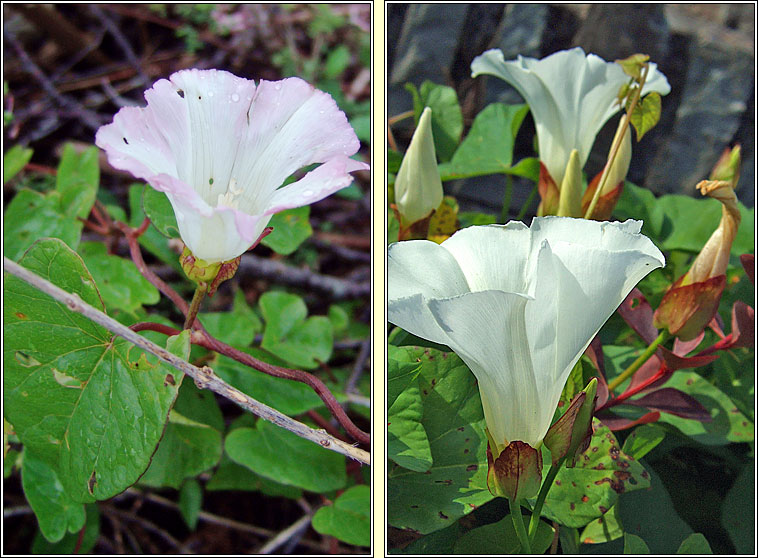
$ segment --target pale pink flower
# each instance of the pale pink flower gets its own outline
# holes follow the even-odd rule
[[[167,195],[173,207],[182,239],[195,256],[210,263],[231,260],[245,252],[258,238],[273,214],[286,209],[311,204],[351,184],[353,171],[368,169],[368,165],[349,158],[359,150],[360,144],[345,115],[330,96],[298,78],[289,78],[273,82],[262,80],[257,84],[224,71],[191,69],[180,71],[156,82],[145,94],[147,108],[123,107],[111,123],[99,128],[95,143],[106,152],[111,166],[131,173]],[[322,163],[293,183],[283,186],[283,182],[295,172],[313,163]]]

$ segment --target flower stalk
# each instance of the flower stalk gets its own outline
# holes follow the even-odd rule
[[[193,296],[184,324],[183,329],[191,329],[200,308],[202,302],[208,290],[208,284],[204,282],[199,282]]]
[[[531,547],[522,516],[520,502],[509,499],[510,512],[517,536],[521,545],[521,554],[531,554]]]
[[[607,163],[604,168],[599,183],[591,201],[584,215],[584,219],[590,219],[593,213],[610,174],[611,169],[623,143],[623,139],[626,133],[628,133],[632,115],[640,99],[650,66],[646,63],[640,79],[639,85],[635,92],[631,102],[627,110],[625,121],[623,125],[623,129],[618,135],[618,140],[613,146]]]
[[[608,390],[612,391],[618,387],[623,382],[630,377],[651,357],[658,347],[668,339],[669,335],[668,331],[663,330],[659,335],[628,368],[624,370],[621,374],[608,384]]]
[[[540,489],[530,520],[528,534],[530,542],[534,542],[540,519],[542,509],[548,493],[553,484],[556,477],[560,469],[566,460],[566,455],[555,464],[552,464]]]

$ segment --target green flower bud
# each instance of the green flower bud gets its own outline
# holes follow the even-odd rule
[[[726,148],[710,174],[710,180],[715,181],[725,181],[731,184],[732,189],[736,189],[739,180],[741,160],[741,148],[739,144],[731,149]]]
[[[621,142],[620,146],[612,165],[608,171],[608,175],[605,181],[600,195],[602,196],[607,194],[616,188],[619,184],[625,180],[631,162],[632,152],[631,130],[628,126],[624,131],[625,122],[627,118],[625,114],[620,120],[610,149],[609,158],[617,143]],[[624,133],[623,137],[620,136],[623,131]]]
[[[560,188],[559,206],[557,215],[578,218],[582,217],[581,205],[583,184],[581,163],[578,150],[572,149]]]
[[[583,452],[588,446],[592,431],[592,419],[594,410],[597,387],[597,378],[592,378],[586,387],[574,396],[566,411],[549,429],[544,439],[545,444],[551,452],[553,464],[557,464],[563,457],[567,457],[566,467],[571,467],[575,465],[577,455]]]
[[[542,480],[542,459],[540,450],[534,448],[522,441],[514,441],[499,450],[487,431],[487,435],[489,440],[487,452],[488,462],[488,473],[487,482],[490,492],[495,496],[505,497],[514,502],[536,496],[539,491]]]
[[[438,170],[431,125],[431,108],[425,107],[413,136],[409,147],[403,159],[395,181],[395,200],[402,224],[406,227],[426,217],[441,204],[443,197],[443,189]]]

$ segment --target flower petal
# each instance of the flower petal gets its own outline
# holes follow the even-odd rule
[[[112,123],[101,127],[96,133],[95,144],[105,151],[109,162],[114,168],[131,172],[135,177],[147,180],[154,175],[163,174],[176,176],[176,165],[175,158],[166,134],[161,134],[161,123],[157,122],[155,112],[146,109],[135,107],[124,107],[115,115]],[[168,115],[174,114],[181,109],[168,103],[163,114]],[[153,87],[160,89],[171,86],[167,80],[160,80]],[[181,127],[181,119],[177,119],[170,129]],[[174,94],[178,100],[173,104],[179,104],[182,100]],[[186,134],[186,129],[180,131]]]
[[[438,343],[449,345],[449,339],[439,326],[429,310],[427,303],[428,299],[449,297],[470,291],[465,278],[453,256],[441,246],[425,239],[395,243],[389,246],[387,260],[388,275],[391,279],[388,283],[388,320],[413,334]]]
[[[154,88],[146,93],[148,109],[156,113],[156,118],[165,121],[164,132],[169,138],[176,161],[176,176],[193,187],[207,204],[217,206],[219,196],[227,192],[236,159],[248,156],[241,149],[241,143],[250,125],[247,118],[247,110],[257,89],[253,81],[238,77],[226,71],[190,69],[176,72],[170,76],[172,90]],[[170,127],[171,123],[162,114],[163,106],[170,102],[175,105],[175,99],[180,99],[184,111],[181,115],[186,121],[186,135],[182,135],[182,127]]]
[[[602,247],[595,248],[576,243],[544,239],[536,273],[537,279],[533,302],[528,305],[526,313],[534,369],[552,371],[539,377],[546,383],[540,387],[546,395],[551,384],[561,387],[552,391],[553,406],[557,404],[561,389],[574,365],[602,326],[640,280],[652,270],[663,265],[661,261],[640,250],[611,251]],[[544,315],[552,315],[554,319],[546,320]]]
[[[534,119],[538,137],[540,158],[557,184],[561,184],[571,150],[578,149],[581,166],[586,162],[597,134],[608,119],[621,108],[614,102],[620,88],[629,79],[619,65],[613,62],[607,62],[593,54],[586,54],[578,47],[573,49],[560,51],[540,60],[520,56],[514,61],[505,61],[502,51],[496,49],[490,50],[475,58],[471,65],[472,77],[484,74],[494,75],[506,81],[514,87],[528,103]],[[656,64],[651,64],[649,76],[642,93],[656,91],[664,95],[671,91],[665,76],[657,71]]]
[[[96,144],[106,150],[109,160],[114,167],[132,172],[158,190],[166,193],[174,209],[182,238],[195,256],[209,262],[226,261],[237,257],[255,242],[275,211],[315,202],[352,182],[351,171],[369,168],[366,164],[349,160],[360,144],[346,118],[329,95],[296,78],[273,82],[262,81],[257,88],[253,82],[224,71],[191,69],[176,72],[167,80],[160,80],[144,93],[149,105],[144,108],[123,108],[114,118],[114,123],[101,127],[96,136]],[[273,194],[286,178],[304,166],[313,163],[325,163],[295,183]]]
[[[181,238],[195,257],[200,258],[209,263],[228,261],[235,258],[249,249],[268,223],[270,216],[258,216],[245,214],[235,209],[226,207],[210,208],[208,215],[200,214],[186,197],[176,197],[169,195],[176,216]]]
[[[359,170],[368,170],[370,165],[339,155],[306,174],[302,179],[276,190],[270,200],[264,214],[269,215],[286,209],[303,206],[316,202],[345,187],[352,183],[353,178],[349,173]]]
[[[532,250],[537,250],[545,238],[553,246],[558,242],[566,242],[577,246],[594,248],[616,252],[625,251],[639,251],[649,256],[658,262],[661,268],[665,263],[665,259],[659,249],[645,236],[640,233],[643,221],[629,220],[622,222],[598,222],[590,220],[551,216],[534,218],[530,228],[532,232]],[[582,267],[582,262],[577,260],[576,267]]]
[[[245,154],[237,158],[232,175],[238,180],[242,190],[240,208],[249,213],[260,213],[271,204],[271,196],[291,174],[309,164],[326,162],[335,157],[349,157],[359,149],[360,144],[344,113],[340,111],[332,97],[298,78],[288,78],[277,82],[261,81],[248,113],[250,124],[240,146],[240,152]]]
[[[431,313],[448,336],[451,348],[462,358],[477,377],[486,421],[491,434],[498,444],[520,440],[534,446],[540,442],[550,424],[555,409],[544,405],[536,381],[528,346],[525,311],[529,298],[523,295],[498,291],[483,291],[464,294],[456,297],[428,301]]]
[[[530,251],[530,230],[522,223],[515,220],[505,225],[495,225],[472,227],[460,230],[443,242],[442,246],[454,256],[465,276],[471,291],[498,290],[509,292],[526,293],[527,287],[525,273]]]

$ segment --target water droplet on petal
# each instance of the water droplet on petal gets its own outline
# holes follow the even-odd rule
[[[212,97],[214,96],[214,92],[212,91],[210,91],[207,93],[208,97]]]
[[[315,193],[311,190],[304,190],[302,194],[305,197],[309,197],[313,195]]]
[[[325,112],[324,110],[320,110],[319,112],[320,114],[324,114]]]
[[[236,93],[235,93],[231,95],[231,100],[234,102],[238,102],[240,98],[238,94]]]
[[[275,86],[275,90],[277,90],[277,91],[281,89],[281,84],[276,84]]]

